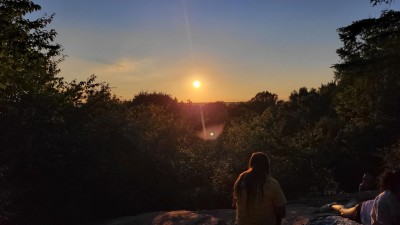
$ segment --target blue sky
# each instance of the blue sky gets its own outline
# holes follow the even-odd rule
[[[64,53],[69,57],[59,66],[62,70],[60,75],[69,80],[84,80],[91,74],[97,75],[98,80],[109,83],[114,94],[123,99],[130,99],[141,91],[152,91],[168,93],[182,101],[190,100],[194,102],[227,101],[225,102],[247,101],[260,91],[269,91],[277,94],[282,99],[287,99],[291,92],[301,87],[317,88],[321,85],[333,80],[333,72],[330,66],[340,61],[335,52],[341,45],[336,29],[345,26],[350,25],[352,21],[379,16],[382,9],[400,10],[400,4],[396,1],[390,5],[372,7],[367,0],[186,0],[33,0],[43,8],[37,15],[56,13],[52,26],[59,34],[56,41],[64,47]],[[201,88],[195,89],[191,84],[196,79],[202,82]]]

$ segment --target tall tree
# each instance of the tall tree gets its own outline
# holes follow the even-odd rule
[[[337,52],[341,59],[341,62],[334,65],[335,73],[335,77],[338,83],[337,106],[337,111],[340,116],[351,124],[361,127],[370,125],[375,126],[390,126],[399,125],[400,121],[398,117],[400,113],[400,107],[397,102],[400,102],[400,70],[398,63],[400,60],[400,12],[390,11],[384,11],[380,18],[374,19],[374,18],[357,21],[349,26],[338,29],[339,35],[343,45]]]
[[[4,104],[5,102],[14,103],[21,101],[28,95],[44,92],[50,87],[54,87],[55,82],[59,80],[55,76],[59,71],[57,67],[58,62],[62,59],[61,54],[61,46],[53,42],[57,34],[54,29],[48,30],[44,28],[53,20],[53,15],[32,20],[25,18],[26,14],[40,10],[40,6],[28,0],[0,0],[0,7],[0,91],[1,89],[0,101]]]
[[[60,114],[60,98],[64,97],[61,91],[62,79],[56,77],[58,71],[57,64],[62,58],[60,45],[53,42],[57,33],[53,30],[46,30],[45,27],[52,21],[53,15],[32,20],[25,17],[29,13],[40,10],[40,6],[28,0],[0,0],[0,134],[0,187],[0,200],[4,193],[8,198],[0,203],[0,215],[6,215],[27,214],[29,206],[23,206],[22,202],[34,202],[38,200],[47,201],[35,192],[41,188],[36,183],[44,181],[40,179],[49,175],[52,167],[59,163],[59,130],[57,124],[63,123]],[[41,207],[33,207],[31,215],[38,211]],[[19,201],[21,204],[11,204]],[[12,210],[12,214],[8,214],[9,210]]]
[[[366,171],[377,172],[378,167],[370,162],[379,162],[378,154],[383,154],[376,149],[382,149],[394,143],[399,135],[400,121],[400,108],[399,104],[400,100],[400,12],[390,11],[384,11],[379,18],[373,18],[357,21],[346,27],[338,29],[339,35],[343,45],[337,52],[342,60],[333,66],[337,83],[335,102],[338,115],[345,125],[336,138],[339,145],[337,153],[344,159],[340,162],[343,168],[354,167],[354,174],[361,174]],[[349,177],[346,170],[338,168],[337,175],[341,183],[348,184],[353,178]],[[357,167],[353,163],[357,161]]]

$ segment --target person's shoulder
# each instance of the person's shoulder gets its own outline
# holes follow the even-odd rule
[[[279,183],[277,179],[276,179],[270,175],[269,174],[268,179],[272,182]]]
[[[383,200],[395,198],[395,195],[389,191],[387,190],[382,192],[376,197],[377,200],[381,200],[379,199]]]
[[[271,176],[268,176],[268,182],[270,185],[279,187],[279,183],[278,180],[277,180]]]
[[[396,208],[400,207],[399,203],[398,202],[397,198],[392,192],[388,191],[382,191],[375,199],[375,204],[377,204],[379,208],[380,207],[391,206],[395,206]]]
[[[282,205],[286,203],[286,200],[281,187],[278,181],[274,178],[269,176],[268,179],[268,184],[266,186],[267,190],[269,190],[272,195],[279,199],[279,200]]]
[[[378,203],[379,202],[383,199],[387,198],[386,197],[386,196],[385,192],[387,191],[384,191],[380,193],[375,197],[374,201]]]

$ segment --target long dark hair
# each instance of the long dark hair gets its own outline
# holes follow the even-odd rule
[[[394,192],[400,185],[400,170],[394,171],[386,170],[380,177],[380,187],[381,191],[390,190],[388,191]]]
[[[236,194],[240,197],[244,189],[247,195],[246,204],[247,206],[250,202],[254,202],[258,195],[263,196],[264,194],[264,186],[266,182],[267,177],[270,173],[270,164],[269,159],[265,153],[260,152],[252,153],[249,163],[249,169],[245,172],[241,174],[235,184],[235,189],[237,190]]]

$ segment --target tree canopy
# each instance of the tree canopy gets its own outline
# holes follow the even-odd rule
[[[341,59],[341,62],[332,66],[335,70],[335,78],[338,82],[337,109],[338,113],[347,121],[351,124],[362,126],[370,125],[377,126],[399,126],[398,116],[400,109],[397,103],[400,101],[399,70],[398,63],[400,59],[400,13],[393,11],[384,11],[379,19],[366,19],[354,22],[352,25],[338,29],[340,38],[344,44],[337,52]]]

